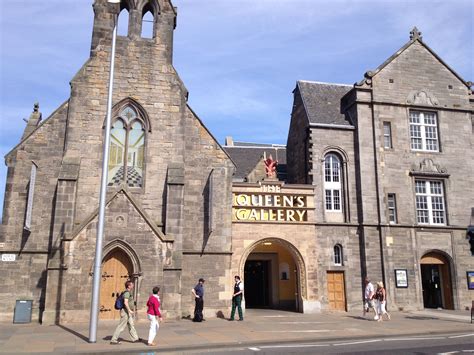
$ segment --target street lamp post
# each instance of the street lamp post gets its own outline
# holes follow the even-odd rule
[[[103,157],[102,172],[100,190],[99,211],[95,255],[95,259],[93,273],[93,281],[91,307],[90,315],[89,336],[89,343],[95,343],[97,339],[97,330],[99,306],[101,269],[102,257],[102,247],[105,217],[106,190],[107,186],[110,136],[113,84],[115,57],[115,49],[117,30],[117,25],[118,15],[114,14],[114,25],[112,37],[112,41],[110,59],[110,66],[107,108],[105,131],[105,137],[103,151]],[[107,2],[115,4],[120,3],[120,0],[107,0]]]

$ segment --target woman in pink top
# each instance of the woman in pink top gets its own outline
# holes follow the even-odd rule
[[[153,341],[159,329],[159,324],[162,320],[160,309],[160,300],[159,295],[160,287],[153,287],[153,294],[149,298],[147,302],[148,311],[147,312],[148,319],[150,320],[150,327],[147,346],[154,346],[156,345]]]

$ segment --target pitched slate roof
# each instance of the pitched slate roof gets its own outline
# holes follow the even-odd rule
[[[349,85],[315,82],[300,80],[297,84],[310,124],[322,124],[339,125],[352,126],[351,122],[341,112],[341,99],[353,86]]]
[[[237,167],[234,175],[234,179],[243,180],[251,173],[263,156],[266,152],[267,157],[271,154],[274,160],[278,160],[277,173],[277,177],[281,180],[286,180],[286,147],[282,145],[266,144],[239,142],[234,142],[234,146],[225,146],[223,147]]]

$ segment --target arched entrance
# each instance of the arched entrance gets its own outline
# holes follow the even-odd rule
[[[423,295],[424,308],[433,308],[454,309],[450,264],[448,258],[439,252],[432,252],[425,254],[420,260]]]
[[[246,308],[259,308],[278,309],[294,311],[303,311],[302,302],[305,293],[304,284],[304,266],[302,257],[294,246],[283,240],[275,238],[269,238],[255,243],[249,247],[243,256],[240,268],[240,274],[244,276],[244,295]]]
[[[119,248],[115,248],[105,256],[102,267],[102,275],[100,293],[100,310],[99,315],[100,319],[116,319],[120,318],[120,312],[114,308],[117,293],[120,294],[124,289],[124,283],[133,277],[133,264],[130,258],[125,251]]]

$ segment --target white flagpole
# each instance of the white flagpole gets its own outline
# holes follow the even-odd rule
[[[114,15],[114,26],[113,30],[110,62],[109,83],[108,92],[104,147],[103,148],[103,157],[102,172],[100,190],[99,211],[97,232],[95,256],[93,275],[93,281],[89,333],[89,343],[96,343],[97,339],[97,330],[99,306],[101,269],[102,257],[102,249],[104,228],[106,195],[108,175],[109,146],[110,142],[111,119],[113,84],[115,57],[115,49],[117,30],[117,25],[118,15]],[[110,3],[120,3],[120,0],[106,0]]]

